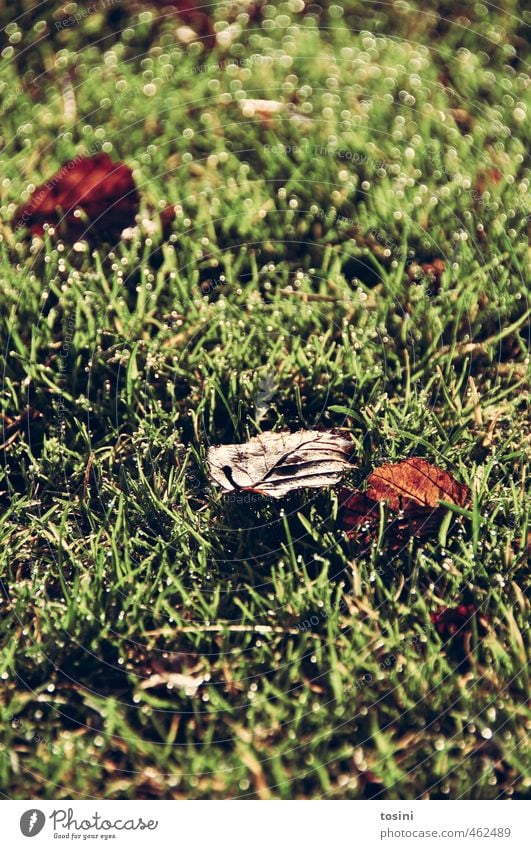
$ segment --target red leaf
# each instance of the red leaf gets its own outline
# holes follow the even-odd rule
[[[376,539],[380,522],[379,502],[386,502],[391,516],[385,532],[391,548],[397,549],[406,544],[409,538],[428,536],[437,530],[444,515],[444,510],[440,505],[441,499],[464,507],[470,497],[468,487],[458,483],[450,474],[432,465],[422,458],[411,458],[398,464],[384,464],[373,472],[368,479],[369,486],[366,492],[343,490],[340,495],[341,523],[348,537],[366,545]]]
[[[434,466],[422,458],[411,458],[396,464],[384,464],[374,471],[368,478],[367,496],[376,501],[385,501],[392,510],[412,511],[419,507],[437,508],[441,499],[463,507],[468,502],[470,493],[468,487],[457,482],[449,473]]]
[[[123,163],[113,162],[105,152],[88,157],[79,157],[67,163],[48,181],[35,189],[29,200],[18,209],[13,219],[14,229],[25,226],[34,234],[43,234],[45,223],[58,227],[61,233],[71,238],[89,238],[95,235],[112,240],[117,239],[123,229],[134,224],[139,208],[139,197],[130,168]]]
[[[178,15],[182,20],[186,24],[197,33],[206,50],[212,50],[216,45],[216,35],[208,13],[204,12],[205,4],[196,2],[193,0],[150,0],[155,5],[173,8]]]

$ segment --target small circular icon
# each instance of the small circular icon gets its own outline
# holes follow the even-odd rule
[[[44,826],[46,819],[44,813],[37,809],[31,809],[22,814],[20,821],[20,828],[23,835],[27,837],[33,837],[40,833]]]

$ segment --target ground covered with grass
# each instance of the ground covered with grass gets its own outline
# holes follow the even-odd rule
[[[2,421],[0,568],[1,713],[0,788],[9,798],[331,798],[336,799],[523,798],[529,795],[527,733],[529,493],[529,91],[528,13],[511,0],[500,10],[485,3],[424,2],[313,4],[291,0],[266,5],[222,2],[207,8],[217,45],[205,45],[190,22],[160,17],[162,4],[111,4],[65,27],[56,26],[76,5],[13,3],[3,30],[0,229]],[[363,547],[345,536],[337,487],[297,491],[278,501],[243,492],[224,496],[209,482],[206,452],[211,445],[244,442],[265,431],[333,428],[353,442],[348,485],[360,487],[377,465],[421,456],[471,488],[470,506],[448,511],[433,536],[396,541],[383,529]],[[33,238],[11,225],[17,206],[70,159],[102,151],[130,166],[143,201],[138,226],[125,238],[73,243],[52,230]],[[165,231],[156,212],[175,204],[175,220]],[[465,613],[458,633],[447,610],[461,607]]]

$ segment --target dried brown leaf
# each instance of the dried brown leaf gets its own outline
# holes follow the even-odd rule
[[[385,501],[393,511],[411,511],[418,507],[437,508],[441,500],[447,501],[462,507],[468,502],[470,494],[468,487],[457,482],[451,474],[431,464],[423,458],[410,458],[402,462],[394,464],[383,464],[368,477],[367,497],[375,501]]]
[[[380,520],[379,502],[386,503],[390,514],[389,523],[385,529],[386,537],[392,548],[401,548],[411,536],[420,537],[428,536],[437,530],[444,515],[444,508],[439,505],[442,500],[464,507],[469,502],[470,492],[468,487],[457,482],[449,473],[434,466],[422,458],[411,458],[400,463],[382,465],[368,477],[368,491],[343,490],[340,495],[341,523],[350,538],[367,545],[377,538]]]

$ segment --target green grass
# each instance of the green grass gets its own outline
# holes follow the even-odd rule
[[[1,665],[0,789],[9,798],[523,798],[529,796],[527,678],[529,493],[529,169],[525,154],[530,128],[526,14],[512,1],[498,14],[485,4],[469,4],[468,22],[447,3],[378,5],[350,0],[320,16],[296,11],[300,4],[269,3],[264,25],[242,26],[230,47],[202,54],[200,45],[180,46],[170,23],[158,28],[144,11],[120,9],[118,25],[98,13],[68,31],[53,32],[52,3],[33,20],[22,19],[3,62],[0,228],[2,408],[7,426],[30,405],[36,416],[5,433],[0,485]],[[318,426],[350,433],[356,468],[347,480],[358,486],[378,463],[419,455],[448,470],[474,492],[469,513],[446,520],[437,537],[393,553],[384,542],[361,554],[340,530],[335,491],[296,493],[279,503],[225,501],[207,482],[206,450],[212,444],[244,441],[263,430]],[[32,244],[8,226],[16,205],[70,157],[101,149],[133,166],[147,218],[167,202],[181,204],[172,238],[164,242],[159,233],[81,253],[51,238]],[[471,599],[490,622],[487,636],[472,633],[470,657],[463,660],[433,630],[429,613]],[[237,102],[244,97],[293,102],[297,109],[267,122],[244,116]],[[407,267],[436,257],[446,262],[440,285]],[[64,90],[75,91],[75,114],[65,114]],[[266,386],[269,407],[261,418],[255,409]],[[227,4],[219,3],[214,17],[227,21]],[[155,674],[163,675],[159,686],[143,686]]]

